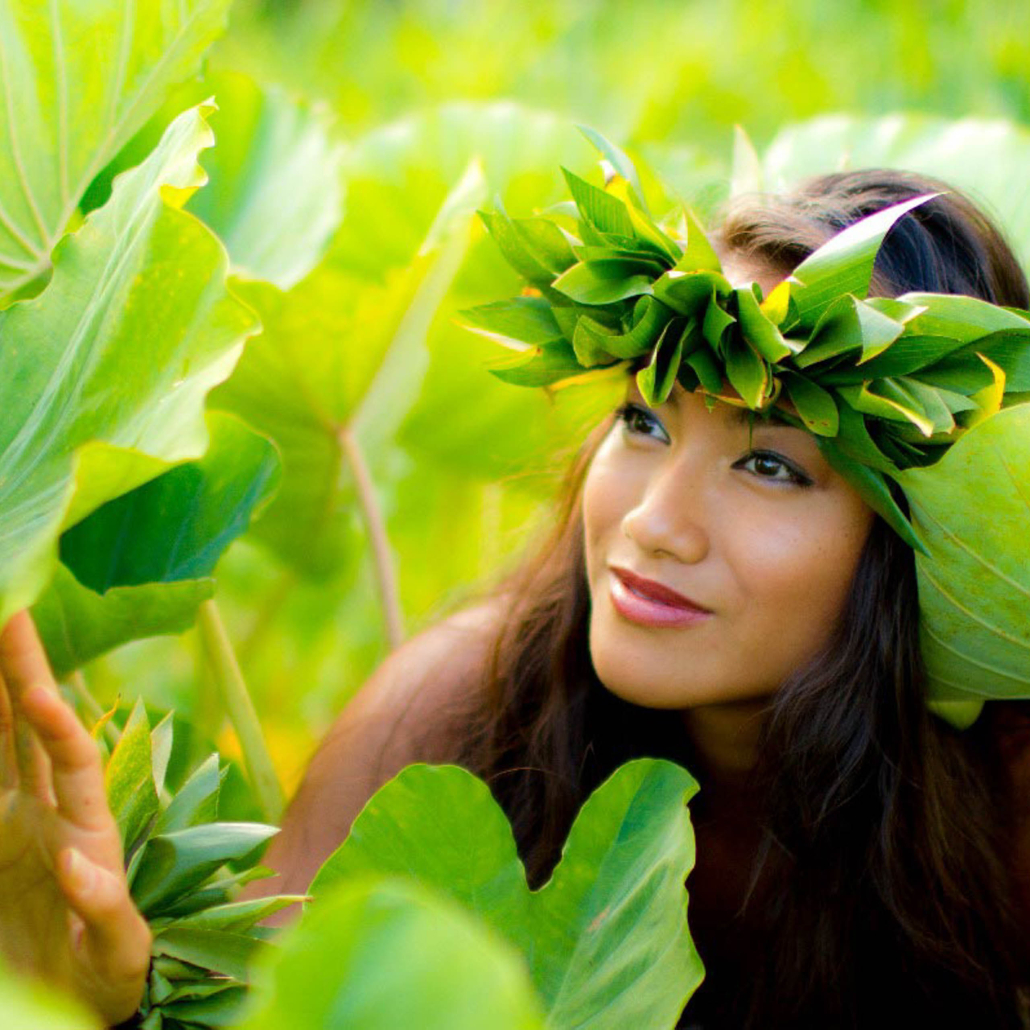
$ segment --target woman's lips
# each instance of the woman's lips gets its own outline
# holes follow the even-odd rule
[[[640,577],[626,569],[612,566],[610,596],[616,611],[630,622],[646,626],[663,627],[676,627],[690,625],[709,618],[712,613],[675,591],[656,582]]]

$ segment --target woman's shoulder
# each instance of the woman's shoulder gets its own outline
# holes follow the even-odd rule
[[[266,862],[283,874],[275,889],[302,892],[319,865],[347,834],[354,819],[372,794],[408,764],[421,761],[439,763],[456,759],[464,729],[477,706],[484,687],[493,641],[503,613],[503,601],[495,599],[467,608],[426,629],[391,653],[351,700],[334,723],[315,754],[285,818],[282,833],[272,842]]]
[[[325,740],[328,746],[340,732],[346,734],[359,726],[370,733],[381,753],[379,762],[394,765],[420,760],[441,762],[456,749],[454,722],[478,702],[501,614],[501,602],[492,600],[458,612],[422,631],[389,655],[349,704]]]

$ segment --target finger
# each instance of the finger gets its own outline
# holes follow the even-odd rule
[[[15,751],[21,789],[43,800],[51,800],[49,761],[35,734],[24,718],[23,698],[27,691],[37,685],[56,694],[57,689],[34,625],[27,611],[14,614],[0,633],[0,672],[7,686],[13,714]]]
[[[39,686],[30,689],[22,698],[22,707],[46,753],[50,770],[49,775],[58,812],[80,829],[93,832],[111,829],[115,825],[107,803],[99,748],[74,713],[61,697]]]
[[[15,752],[14,725],[14,718],[9,695],[1,674],[0,676],[0,789],[11,788],[17,786],[17,764]]]
[[[47,803],[53,803],[49,760],[26,714],[21,697],[13,701],[14,719],[14,748],[20,789]]]
[[[81,946],[86,960],[96,973],[109,984],[138,982],[141,990],[149,965],[151,933],[147,924],[133,903],[124,876],[109,871],[92,862],[76,848],[67,848],[59,854],[57,864],[59,882],[69,905],[84,924]]]

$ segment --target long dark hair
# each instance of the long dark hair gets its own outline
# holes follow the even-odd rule
[[[992,712],[961,734],[929,715],[922,696],[914,564],[910,551],[879,519],[866,543],[835,637],[825,653],[797,673],[770,699],[753,786],[762,800],[761,836],[745,911],[749,947],[697,942],[707,965],[706,982],[687,1009],[689,1022],[714,1027],[1021,1026],[1021,988],[1029,982],[1012,868],[1015,806]],[[580,495],[589,461],[608,428],[605,423],[589,438],[569,476],[560,518],[550,539],[503,587],[506,615],[493,652],[486,704],[461,758],[486,778],[509,815],[531,882],[543,882],[556,861],[572,820],[586,796],[622,762],[644,754],[692,763],[684,725],[669,714],[623,703],[600,684],[591,664],[588,642],[589,600],[584,567]],[[880,250],[873,287],[881,295],[916,290],[975,295],[999,304],[1030,307],[1027,283],[1012,252],[987,218],[961,194],[922,176],[876,170],[825,176],[787,197],[765,198],[730,212],[715,242],[758,267],[785,274],[837,231],[865,215],[924,192],[943,193],[900,220]]]

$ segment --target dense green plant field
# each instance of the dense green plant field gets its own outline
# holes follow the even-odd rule
[[[816,5],[637,3],[352,3],[203,0],[0,0],[4,100],[0,136],[0,619],[31,606],[57,675],[109,756],[108,780],[137,901],[157,933],[143,1026],[672,1027],[703,971],[689,936],[683,881],[694,860],[686,800],[697,787],[687,772],[660,761],[626,765],[584,806],[552,882],[530,893],[506,821],[482,784],[457,768],[412,767],[386,787],[315,881],[304,918],[277,949],[264,949],[263,917],[292,900],[235,901],[320,735],[386,651],[500,576],[543,525],[565,463],[614,397],[604,378],[556,391],[513,390],[488,372],[499,348],[468,330],[463,313],[521,288],[476,211],[529,215],[568,196],[560,165],[599,185],[598,154],[582,124],[620,142],[638,161],[653,211],[674,220],[685,201],[705,219],[729,198],[842,166],[895,165],[931,172],[967,188],[999,214],[1024,261],[1030,257],[1029,12],[950,3]],[[57,995],[1,973],[0,1000],[6,1027],[87,1027],[91,1020]]]

